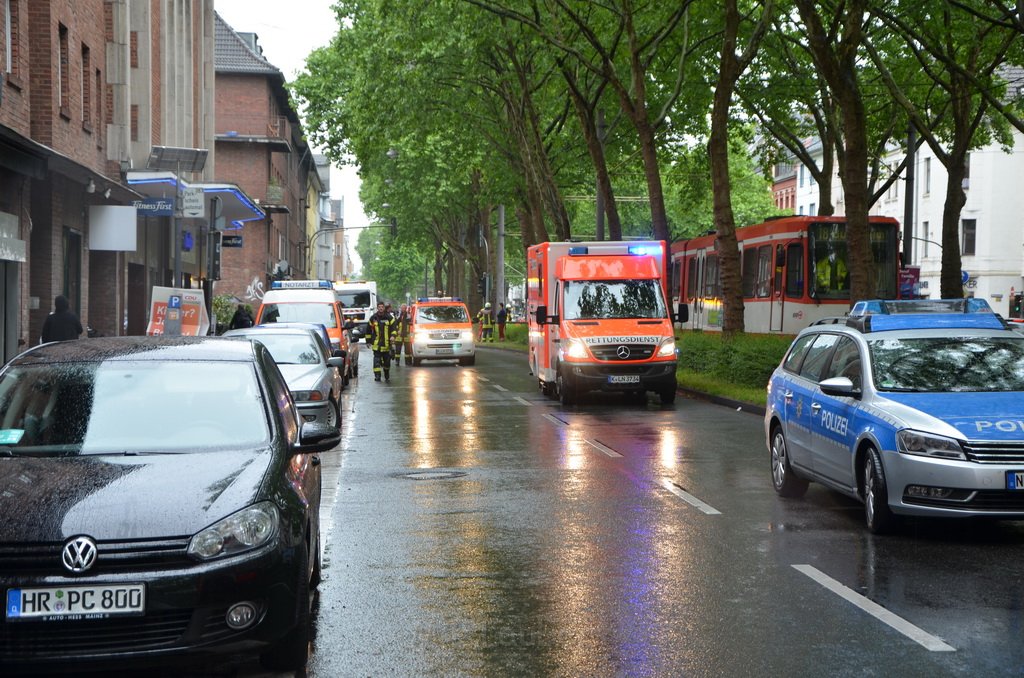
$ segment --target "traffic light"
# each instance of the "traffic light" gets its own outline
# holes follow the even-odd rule
[[[481,296],[486,294],[486,290],[487,274],[485,273],[480,276],[478,283],[478,292]]]

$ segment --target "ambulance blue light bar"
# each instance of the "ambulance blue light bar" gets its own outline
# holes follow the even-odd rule
[[[571,246],[568,251],[569,256],[575,256],[584,255],[588,254],[589,250],[588,246]]]
[[[631,255],[654,255],[660,253],[660,248],[647,245],[633,245],[628,247],[628,253]]]
[[[271,284],[271,289],[333,289],[332,283],[327,280],[274,280]]]
[[[980,313],[905,313],[893,315],[880,314],[863,316],[862,318],[851,318],[847,324],[859,327],[863,332],[877,332],[893,330],[928,329],[992,329],[1001,330],[1006,329],[1001,319],[993,313]]]
[[[985,313],[994,314],[993,310],[985,299],[975,298],[959,298],[957,299],[925,299],[903,300],[869,300],[857,302],[850,311],[850,317],[860,317],[870,315],[927,314]]]
[[[462,297],[422,297],[417,300],[419,303],[434,302],[446,302],[450,301],[455,302],[462,302]]]

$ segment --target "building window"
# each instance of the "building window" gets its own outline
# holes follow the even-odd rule
[[[805,183],[805,168],[802,164],[799,169],[799,187],[803,187]]]
[[[60,23],[59,28],[59,49],[57,87],[58,85],[58,98],[60,109],[60,114],[67,118],[71,117],[69,105],[70,91],[69,70],[70,66],[69,59],[69,35],[68,28]]]
[[[95,74],[95,123],[97,127],[96,139],[98,148],[102,146],[105,126],[106,122],[104,118],[104,99],[102,81],[102,74],[100,69],[96,69]]]
[[[930,234],[929,229],[929,222],[925,220],[922,224],[922,233],[923,237],[922,242],[922,258],[927,258],[929,255]]]
[[[817,215],[816,210],[816,203],[810,203],[808,210],[808,215],[813,216]]]
[[[925,195],[930,194],[931,176],[931,158],[927,156],[924,160],[924,189],[923,191]]]
[[[976,250],[975,248],[976,242],[976,220],[972,219],[962,219],[962,255],[974,255]]]
[[[89,47],[83,44],[81,49],[82,67],[81,90],[82,119],[83,127],[86,131],[92,131],[92,93],[91,56]]]

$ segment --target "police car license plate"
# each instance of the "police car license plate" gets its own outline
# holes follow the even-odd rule
[[[1006,474],[1006,486],[1008,490],[1019,491],[1024,490],[1024,471],[1008,471]]]
[[[608,375],[608,384],[636,384],[640,383],[640,375]]]
[[[109,585],[7,589],[6,616],[8,621],[30,620],[43,621],[67,619],[84,619],[117,616],[143,615],[145,610],[145,584],[127,584],[123,585]]]

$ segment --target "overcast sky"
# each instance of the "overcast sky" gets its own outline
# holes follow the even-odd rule
[[[256,33],[265,58],[282,72],[287,80],[292,81],[296,74],[304,69],[306,56],[314,49],[329,43],[336,31],[336,22],[331,6],[333,0],[215,0],[215,10],[235,31]],[[344,224],[349,227],[365,226],[368,222],[359,200],[359,180],[354,166],[331,167],[331,196],[335,199],[345,198]],[[354,233],[349,248],[354,254]]]

